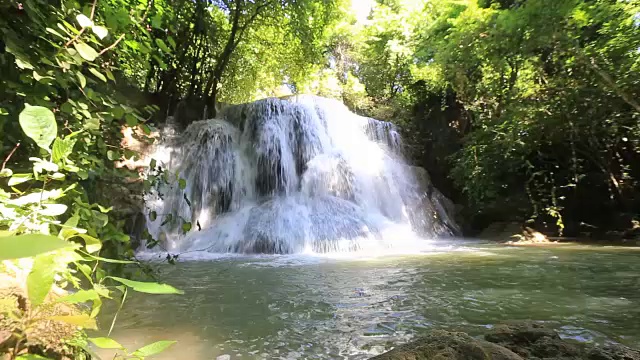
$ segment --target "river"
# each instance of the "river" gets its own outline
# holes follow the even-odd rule
[[[476,336],[495,323],[511,320],[537,320],[557,329],[563,337],[602,343],[613,341],[640,348],[640,249],[635,248],[564,245],[541,247],[513,247],[473,242],[435,244],[431,250],[404,256],[334,258],[302,255],[270,256],[223,256],[217,259],[182,262],[161,267],[160,279],[185,291],[182,296],[132,294],[118,317],[112,336],[130,349],[162,339],[177,340],[176,344],[157,359],[212,359],[226,354],[232,359],[364,359],[435,328],[466,331]]]

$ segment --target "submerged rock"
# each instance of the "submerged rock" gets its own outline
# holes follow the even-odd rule
[[[465,333],[436,330],[424,337],[409,343],[400,346],[386,353],[372,358],[378,360],[459,360],[482,360],[487,359],[498,360],[502,359],[561,360],[640,360],[640,351],[617,344],[610,344],[603,346],[598,346],[562,339],[556,331],[535,323],[514,323],[497,325],[488,333],[484,335],[484,340],[473,338]]]
[[[485,340],[498,344],[511,350],[526,359],[582,359],[583,348],[578,343],[574,343],[562,340],[557,332],[553,330],[536,323],[516,323],[514,324],[503,324],[495,326],[491,331],[484,336]]]
[[[425,360],[432,359],[443,360],[447,359],[452,360],[521,360],[522,358],[508,349],[490,342],[473,338],[465,333],[437,330],[424,337],[412,342],[398,347],[384,354],[371,358],[377,360]]]

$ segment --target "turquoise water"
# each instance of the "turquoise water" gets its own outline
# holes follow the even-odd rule
[[[476,336],[493,324],[509,320],[538,320],[558,329],[562,336],[601,343],[614,341],[640,348],[640,249],[568,245],[545,247],[510,247],[472,242],[438,247],[424,253],[403,256],[337,259],[308,256],[228,257],[207,261],[190,261],[163,267],[159,278],[185,291],[183,296],[156,296],[136,294],[129,298],[118,318],[113,337],[131,348],[162,339],[179,340],[177,344],[158,358],[173,359],[213,359],[221,355],[229,355],[231,359],[364,359],[383,351],[394,343],[404,342],[434,328],[466,331]]]

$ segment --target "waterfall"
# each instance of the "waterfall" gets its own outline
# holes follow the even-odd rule
[[[451,205],[429,182],[427,173],[407,165],[403,158],[401,137],[393,124],[353,114],[339,101],[312,96],[295,96],[287,99],[272,98],[225,108],[217,119],[193,122],[184,132],[171,135],[159,146],[155,156],[165,174],[172,174],[183,181],[174,181],[156,188],[146,197],[148,231],[154,238],[162,241],[164,248],[170,251],[204,251],[218,253],[272,253],[285,254],[307,252],[323,253],[392,248],[400,244],[454,234],[458,231],[451,218]],[[191,228],[182,226],[191,222]]]

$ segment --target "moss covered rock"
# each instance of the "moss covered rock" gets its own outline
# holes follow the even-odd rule
[[[412,342],[398,347],[391,351],[373,358],[376,360],[425,360],[429,359],[440,360],[522,360],[522,358],[508,349],[498,345],[482,340],[475,339],[465,333],[437,330],[424,337]]]
[[[513,323],[496,325],[484,336],[484,340],[473,338],[465,333],[437,330],[422,338],[400,346],[386,353],[373,358],[377,360],[503,360],[525,359],[530,360],[640,360],[640,351],[617,344],[598,346],[562,339],[555,330],[544,327],[537,323],[528,322],[524,323]]]

